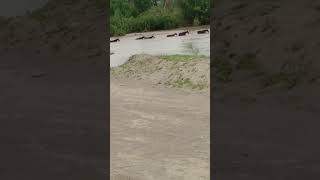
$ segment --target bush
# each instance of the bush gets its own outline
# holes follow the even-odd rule
[[[175,28],[181,25],[182,20],[182,15],[178,9],[170,10],[165,9],[160,7],[154,7],[136,17],[127,17],[115,16],[111,17],[110,22],[110,27],[111,35],[122,35],[128,33],[159,30],[170,29]]]

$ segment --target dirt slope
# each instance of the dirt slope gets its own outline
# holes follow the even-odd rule
[[[159,56],[153,56],[145,54],[141,54],[133,56],[124,64],[120,66],[111,69],[111,79],[122,79],[139,80],[148,81],[150,85],[157,86],[161,86],[178,89],[178,90],[204,94],[209,95],[210,77],[210,70],[209,61],[208,57],[186,56]]]

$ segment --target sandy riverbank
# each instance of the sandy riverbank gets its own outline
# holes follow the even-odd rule
[[[210,139],[209,135],[210,131],[209,127],[210,121],[209,117],[210,111],[210,107],[208,94],[209,80],[209,62],[207,58],[194,59],[183,61],[165,60],[164,58],[146,55],[138,55],[132,57],[125,65],[111,69],[111,171],[114,178],[132,177],[140,180],[187,179],[201,179],[205,180],[209,179],[209,145]]]

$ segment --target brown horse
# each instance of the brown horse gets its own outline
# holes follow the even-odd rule
[[[185,32],[181,32],[180,31],[179,36],[184,36],[188,33],[189,35],[189,31],[183,31]]]
[[[143,37],[136,38],[136,40],[140,40],[145,38],[145,36],[141,36]]]
[[[177,33],[173,33],[175,34],[170,34],[166,36],[168,37],[173,37],[177,35]]]
[[[206,30],[202,30],[196,32],[199,34],[202,34],[209,33],[209,30],[207,29]]]
[[[144,37],[144,39],[150,39],[155,38],[153,35],[149,37]]]
[[[114,40],[110,40],[110,43],[116,42],[121,40],[118,39],[118,38]]]

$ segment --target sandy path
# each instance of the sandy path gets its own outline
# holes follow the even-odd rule
[[[152,87],[140,81],[119,81],[111,80],[111,171],[112,175],[130,176],[139,179],[158,180],[173,179],[209,179],[209,99],[207,96],[201,95],[180,93],[171,89],[157,88]]]

